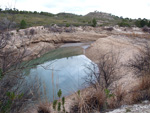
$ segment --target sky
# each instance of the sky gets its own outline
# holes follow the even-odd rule
[[[43,11],[48,12],[56,14],[61,12],[72,13],[80,15],[85,15],[90,12],[97,11],[103,12],[110,13],[117,16],[121,16],[131,18],[145,18],[150,19],[150,0],[0,0],[0,7],[4,9],[6,7],[20,9],[18,10],[36,11],[40,12]]]

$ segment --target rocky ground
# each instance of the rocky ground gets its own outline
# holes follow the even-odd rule
[[[134,37],[130,37],[118,35],[113,35],[106,38],[101,38],[96,41],[93,43],[91,45],[86,51],[86,56],[96,63],[98,63],[100,55],[112,51],[120,56],[119,59],[120,64],[125,65],[126,65],[130,62],[129,60],[134,58],[134,55],[138,54],[139,51],[142,50],[144,42],[148,42],[150,45],[150,41],[149,39]],[[136,77],[134,72],[125,66],[121,66],[119,69],[118,75],[122,78],[118,80],[120,81],[116,81],[115,84],[118,84],[122,86],[122,88],[128,92],[130,92],[137,84],[139,79]],[[149,102],[145,103],[144,103],[133,105],[122,106],[121,108],[114,110],[108,113],[124,113],[128,112],[137,113],[150,113],[150,106]],[[126,100],[130,100],[131,97],[128,95],[126,95]],[[113,87],[112,85],[111,87]]]
[[[36,27],[33,27],[25,29],[22,29],[18,31],[15,30],[10,32],[9,35],[10,37],[7,46],[5,47],[5,51],[10,49],[16,51],[26,48],[26,53],[28,56],[25,60],[33,59],[34,58],[38,57],[42,54],[54,49],[65,43],[70,43],[70,42],[74,43],[79,42],[84,42],[95,41],[100,38],[104,38],[108,36],[115,35],[121,35],[125,36],[126,35],[134,37],[138,36],[140,37],[141,35],[146,37],[150,36],[146,33],[142,32],[142,30],[138,28],[122,28],[115,26],[117,27],[95,27],[97,28],[89,27],[57,27],[59,26],[47,27],[40,26]]]
[[[113,52],[119,56],[118,61],[119,59],[119,64],[123,65],[127,65],[129,62],[129,60],[134,58],[134,55],[138,54],[138,53],[140,49],[141,51],[143,42],[148,42],[148,40],[143,38],[144,39],[134,38],[125,36],[121,36],[113,35],[106,38],[101,38],[96,41],[93,43],[91,45],[86,51],[86,56],[92,60],[93,61],[97,63],[98,63],[100,55],[103,54],[110,52]],[[119,69],[118,76],[121,76],[121,79],[119,81],[119,85],[120,83],[123,87],[129,89],[127,90],[131,90],[129,88],[133,89],[131,88],[135,86],[136,86],[135,77],[133,71],[128,68],[125,66],[120,66]]]
[[[125,105],[120,108],[116,109],[112,111],[106,113],[128,113],[126,112],[133,113],[150,113],[150,102],[149,101],[145,101],[140,104],[129,105]]]
[[[115,26],[117,27],[99,27],[95,28],[91,27],[84,27],[64,28],[60,28],[56,26],[52,29],[48,28],[44,28],[43,26],[39,26],[39,27],[24,29],[18,31],[12,31],[10,32],[11,38],[9,39],[8,44],[4,49],[6,51],[10,49],[14,50],[15,51],[21,50],[26,47],[26,54],[30,54],[25,60],[33,59],[34,58],[39,57],[43,54],[58,47],[63,44],[73,42],[73,43],[80,42],[85,42],[94,41],[96,42],[92,43],[90,47],[86,50],[85,55],[93,61],[97,63],[99,59],[99,54],[104,53],[111,51],[118,52],[120,57],[119,61],[122,65],[128,63],[129,59],[132,59],[134,54],[138,53],[142,48],[142,43],[145,41],[149,41],[150,39],[150,34],[143,32],[141,29],[137,28],[122,28]],[[138,79],[135,79],[134,75],[132,71],[130,71],[124,67],[121,67],[120,70],[121,74],[121,78],[117,83],[122,85],[125,90],[130,91],[136,84]],[[109,112],[112,113],[122,113],[131,111],[134,113],[139,113],[143,112],[143,109],[146,113],[150,112],[150,106],[149,104],[143,105],[145,104],[138,104],[140,105],[126,106],[116,110]],[[70,99],[68,99],[66,103],[70,103]],[[34,33],[30,32],[34,29]]]

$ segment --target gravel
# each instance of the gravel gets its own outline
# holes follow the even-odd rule
[[[132,113],[150,113],[150,102],[146,100],[147,101],[143,101],[141,104],[129,105],[125,105],[120,108],[116,109],[112,111],[106,113],[129,113],[127,112]]]

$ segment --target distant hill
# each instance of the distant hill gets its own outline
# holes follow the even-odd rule
[[[95,19],[99,22],[97,23],[102,26],[108,25],[112,26],[110,25],[115,25],[121,22],[122,22],[123,18],[119,18],[118,16],[115,16],[111,14],[102,12],[94,11],[96,12],[91,12],[84,16],[86,17],[93,18],[97,18]]]
[[[95,11],[96,12],[91,12],[86,15],[78,15],[70,13],[66,13],[62,12],[63,13],[54,14],[46,12],[39,12],[33,11],[35,12],[27,11],[21,11],[14,9],[15,10],[10,9],[8,10],[0,10],[0,22],[1,26],[3,23],[8,23],[12,20],[12,16],[14,20],[14,24],[13,27],[19,27],[20,22],[23,20],[27,23],[27,27],[36,26],[44,25],[44,26],[56,24],[60,26],[68,26],[72,25],[75,26],[79,26],[92,25],[92,19],[95,18],[97,22],[97,26],[109,26],[107,25],[111,26],[116,25],[121,22],[124,21],[132,25],[134,21],[130,19],[126,19],[120,18],[116,16],[106,13]]]
[[[108,13],[101,12],[95,11],[96,12],[91,12],[86,15],[85,16],[93,18],[93,17],[98,19],[102,19],[115,20],[113,19],[117,18],[117,16],[114,16]],[[119,18],[120,17],[118,17],[118,18]]]

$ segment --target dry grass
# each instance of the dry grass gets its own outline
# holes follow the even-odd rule
[[[50,109],[51,108],[46,105],[48,104],[41,104],[38,106],[37,113],[51,113]]]
[[[144,38],[148,38],[149,39],[150,38],[150,34],[146,33],[144,34],[132,33],[126,33],[122,34],[128,37],[135,37]]]
[[[106,97],[106,94],[103,89],[102,91],[100,88],[97,88],[97,90],[93,88],[84,95],[78,95],[76,100],[74,102],[71,107],[71,113],[88,113],[96,111],[103,111],[111,109],[114,109],[126,104],[133,104],[141,102],[145,100],[150,100],[150,76],[148,75],[144,75],[146,76],[142,76],[139,80],[139,84],[135,87],[134,87],[132,91],[128,92],[127,91],[123,89],[122,85],[117,85],[113,91],[113,96],[109,98]]]
[[[117,108],[124,104],[125,102],[126,104],[125,96],[126,98],[127,92],[123,89],[122,85],[116,85],[116,87],[113,94],[115,95],[111,98],[110,97],[109,104],[109,108],[112,109]]]
[[[93,110],[98,111],[103,110],[105,103],[105,98],[106,100],[105,96],[106,98],[104,91],[100,90],[90,89],[91,90],[87,92],[82,95],[81,93],[81,95],[77,95],[76,101],[75,99],[73,104],[72,104],[70,112],[73,113],[87,113],[95,111]]]
[[[97,91],[95,88],[91,88],[87,93],[84,93],[84,95],[80,94],[82,95],[77,95],[77,99],[75,100],[74,101],[74,102],[71,107],[71,113],[90,113],[96,111],[104,111],[108,109],[112,109],[117,108],[124,104],[125,102],[124,97],[125,97],[127,93],[126,92],[121,86],[122,85],[118,85],[114,91],[113,96],[111,97],[107,97],[105,91],[100,88],[97,88]]]
[[[139,83],[133,90],[132,95],[131,93],[132,97],[132,103],[138,103],[145,100],[150,100],[150,75],[144,75],[146,76],[142,76],[140,79]]]

